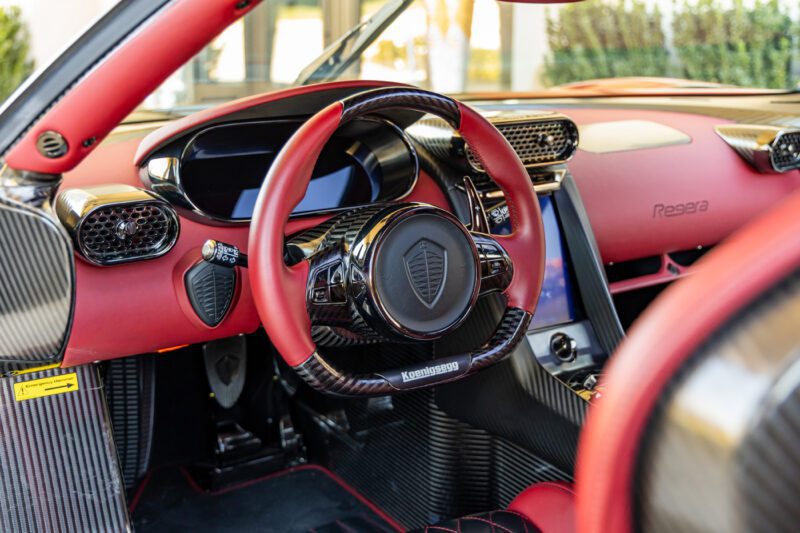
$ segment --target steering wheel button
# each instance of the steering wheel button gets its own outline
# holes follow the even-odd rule
[[[350,274],[350,284],[352,289],[352,293],[355,298],[359,298],[363,297],[366,292],[366,285],[365,278],[363,273],[357,266],[353,265]]]
[[[314,281],[314,287],[315,289],[327,287],[329,283],[328,282],[328,267],[320,270],[315,274]]]
[[[493,260],[489,262],[489,269],[490,275],[494,275],[499,274],[506,271],[506,265],[505,261],[501,259],[496,259],[498,260]]]
[[[346,303],[347,299],[345,287],[343,283],[340,283],[331,285],[330,290],[330,299],[331,303]]]
[[[330,284],[334,285],[343,283],[344,278],[343,267],[341,263],[337,263],[330,267]]]
[[[326,286],[325,288],[320,288],[314,289],[313,294],[313,299],[314,303],[330,303],[329,290]]]

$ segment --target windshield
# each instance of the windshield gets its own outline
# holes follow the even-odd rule
[[[797,82],[795,63],[799,45],[794,37],[796,10],[789,2],[774,0],[590,0],[573,4],[516,4],[485,0],[285,0],[266,0],[244,19],[231,26],[148,98],[141,110],[183,111],[296,84],[335,79],[376,79],[411,84],[443,93],[472,93],[492,91],[529,92],[561,86],[602,89],[606,93],[623,89],[718,88],[724,86],[787,90]]]

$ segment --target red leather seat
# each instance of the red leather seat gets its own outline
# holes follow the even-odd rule
[[[603,376],[604,394],[591,408],[579,444],[576,481],[577,495],[577,526],[582,533],[626,533],[637,530],[635,514],[641,503],[635,500],[637,458],[642,449],[647,427],[670,385],[678,378],[685,364],[712,336],[781,281],[786,279],[800,267],[800,193],[796,193],[782,204],[731,237],[698,263],[694,274],[670,287],[643,314],[612,358]],[[672,516],[692,515],[701,512],[694,501],[693,508],[671,509]],[[730,499],[729,508],[741,508],[742,499]],[[687,420],[702,420],[690,418],[684,405],[683,412]],[[694,397],[696,403],[714,403]],[[682,495],[678,492],[671,494],[671,501]],[[722,499],[724,490],[717,490]]]
[[[566,533],[575,531],[575,500],[576,494],[571,484],[560,482],[540,482],[523,491],[509,505],[508,510],[516,512],[525,516],[544,533]]]
[[[575,529],[575,493],[570,484],[558,482],[542,482],[533,485],[521,493],[512,501],[507,510],[490,512],[454,519],[424,528],[424,532],[476,533],[573,533]]]

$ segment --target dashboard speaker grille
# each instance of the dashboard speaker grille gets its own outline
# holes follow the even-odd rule
[[[72,235],[77,247],[85,259],[99,265],[109,265],[158,257],[169,251],[177,239],[179,228],[178,218],[173,209],[165,202],[142,190],[131,187],[112,186],[87,189],[74,189],[66,191],[57,197],[56,208],[57,214]]]
[[[578,141],[578,131],[576,125],[570,119],[555,119],[527,121],[523,120],[504,123],[495,123],[495,125],[508,141],[526,167],[533,167],[554,164],[569,160],[577,149]],[[471,166],[477,170],[483,171],[481,164],[471,149],[467,149],[467,156]]]

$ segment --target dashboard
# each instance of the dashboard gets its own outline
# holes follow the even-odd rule
[[[69,365],[162,350],[255,331],[260,324],[251,295],[248,277],[237,274],[230,307],[222,322],[212,327],[197,318],[185,290],[185,274],[196,264],[204,242],[211,238],[246,249],[255,194],[280,146],[304,119],[337,99],[384,84],[377,82],[340,82],[318,86],[299,87],[228,103],[177,120],[121,126],[74,170],[64,175],[61,193],[116,184],[151,193],[157,208],[175,209],[178,223],[168,251],[150,259],[101,267],[82,259],[76,260],[76,293],[73,330],[64,360]],[[692,254],[698,245],[711,246],[800,186],[800,173],[762,174],[736,153],[714,129],[719,125],[760,120],[783,126],[792,118],[792,103],[775,97],[538,99],[493,99],[469,103],[498,117],[550,113],[569,118],[589,140],[592,126],[608,135],[610,124],[650,121],[680,132],[680,142],[579,151],[562,167],[579,196],[583,227],[564,226],[562,205],[557,200],[564,191],[540,189],[547,232],[548,273],[534,328],[545,329],[587,318],[586,277],[575,269],[584,262],[571,256],[575,239],[584,239],[595,251],[600,271],[622,270],[605,290],[625,292],[647,284],[662,284],[685,274],[685,266],[667,261]],[[341,130],[315,170],[315,183],[286,227],[289,235],[314,227],[342,208],[365,203],[399,200],[424,202],[457,212],[451,200],[456,187],[437,178],[430,162],[409,132],[421,115],[402,113],[372,121],[358,121]],[[707,209],[669,217],[658,214],[680,212],[676,206],[705,201]],[[476,171],[468,165],[454,169],[455,178]],[[531,175],[544,176],[549,167],[531,167]],[[126,328],[97,328],[98,324],[126,323]],[[487,199],[494,193],[487,184],[478,184]],[[652,262],[653,271],[640,271],[641,262]],[[433,161],[447,166],[447,158],[436,155]],[[731,109],[763,110],[737,115]]]
[[[170,150],[150,160],[148,172],[143,175],[152,189],[177,206],[190,208],[188,213],[219,222],[246,223],[251,218],[260,187],[273,161],[289,138],[305,122],[305,118],[254,121],[220,124],[201,130],[186,143],[173,163],[174,173],[159,173],[157,169],[169,168]],[[417,180],[419,165],[414,147],[403,131],[389,121],[364,119],[351,122],[338,130],[321,154],[305,196],[293,214],[328,213],[370,203],[398,200],[409,193]]]

